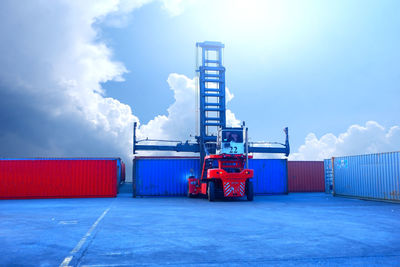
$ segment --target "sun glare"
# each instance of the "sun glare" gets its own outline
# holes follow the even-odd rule
[[[229,2],[226,7],[226,13],[224,17],[226,29],[229,29],[241,34],[255,36],[253,35],[275,34],[284,31],[290,21],[288,15],[289,11],[283,3],[279,1],[256,1],[258,0],[242,1],[237,0]]]

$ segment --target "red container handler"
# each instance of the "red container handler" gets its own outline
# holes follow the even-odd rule
[[[289,192],[325,192],[324,167],[324,161],[288,161],[288,184]]]
[[[0,159],[0,199],[22,199],[45,198],[79,198],[102,197],[116,197],[118,185],[117,176],[119,159],[115,158],[65,159],[41,159]]]

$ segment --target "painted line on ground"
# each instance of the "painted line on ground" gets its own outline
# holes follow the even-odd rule
[[[81,239],[73,249],[71,250],[70,255],[66,257],[60,265],[60,267],[67,267],[77,252],[79,252],[79,251],[86,242],[99,223],[105,216],[107,214],[111,207],[108,207],[93,224],[88,231]]]
[[[79,222],[76,220],[72,221],[59,221],[58,225],[59,224],[65,225],[70,224],[76,224]]]

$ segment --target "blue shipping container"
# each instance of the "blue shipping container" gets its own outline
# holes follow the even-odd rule
[[[324,162],[324,166],[325,184],[325,193],[327,193],[331,194],[333,189],[332,171],[332,160],[330,159],[325,159]]]
[[[137,158],[133,160],[133,176],[134,196],[182,196],[187,194],[187,178],[192,175],[196,176],[199,170],[199,159],[195,158],[185,158]]]
[[[379,200],[400,201],[400,152],[392,152],[388,153],[383,153],[333,158],[333,190],[335,195],[340,195],[361,198]]]
[[[197,176],[200,167],[198,158],[179,158],[175,157],[151,158],[139,157],[133,160],[133,176],[134,196],[185,196],[187,193],[187,178],[192,175]],[[288,190],[287,181],[287,160],[283,159],[253,159],[249,161],[249,167],[254,169],[254,191],[256,195],[281,194],[287,194]]]
[[[288,194],[288,186],[287,163],[287,159],[249,159],[249,168],[254,170],[254,176],[253,180],[254,184],[254,193],[257,195]]]

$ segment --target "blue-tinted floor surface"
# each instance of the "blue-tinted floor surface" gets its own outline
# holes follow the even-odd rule
[[[174,198],[131,198],[131,194],[125,193],[114,199],[57,199],[35,200],[0,200],[0,266],[143,266],[156,265],[179,266],[240,266],[244,265],[295,266],[400,266],[400,204],[395,204],[334,197],[322,193],[298,194],[256,197],[254,202],[240,201],[220,201],[211,203],[204,199]]]

